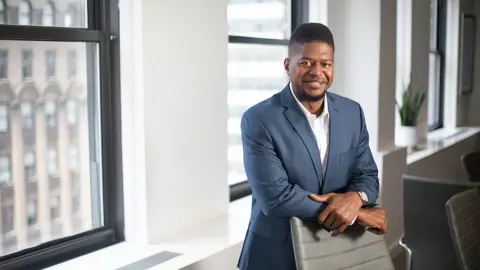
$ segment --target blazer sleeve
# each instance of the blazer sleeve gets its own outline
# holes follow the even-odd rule
[[[346,191],[361,191],[365,192],[368,198],[368,204],[375,207],[379,194],[379,187],[378,170],[369,145],[369,136],[365,121],[364,113],[360,105],[358,105],[360,114],[360,134],[356,154],[356,167],[354,168],[352,177],[350,180]]]
[[[252,111],[247,111],[242,118],[241,124],[244,162],[247,177],[254,197],[265,215],[277,217],[288,218],[295,216],[304,219],[317,219],[320,212],[325,208],[326,204],[317,202],[307,197],[310,193],[296,185],[289,183],[287,174],[276,152],[274,142],[268,131],[263,124]]]

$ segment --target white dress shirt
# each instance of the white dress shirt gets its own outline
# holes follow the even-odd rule
[[[292,88],[291,83],[290,84],[290,89],[293,96],[302,110],[305,114],[316,139],[320,154],[320,158],[322,165],[322,173],[324,178],[326,169],[329,137],[329,121],[330,117],[328,109],[328,102],[325,94],[324,103],[324,108],[320,116],[317,117],[316,115],[309,112],[300,102],[295,95]]]
[[[290,82],[290,89],[293,96],[302,110],[305,114],[315,136],[319,150],[320,154],[322,169],[322,174],[324,178],[326,169],[329,138],[329,125],[330,115],[328,109],[328,100],[325,93],[324,103],[324,107],[322,113],[318,117],[314,114],[310,113],[300,102],[293,91],[292,86]],[[357,218],[356,216],[351,223],[352,226]]]

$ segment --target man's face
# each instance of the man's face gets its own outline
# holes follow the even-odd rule
[[[305,101],[317,101],[323,98],[327,90],[333,82],[334,72],[334,54],[333,49],[329,44],[322,42],[312,42],[302,45],[294,45],[290,58],[286,58],[284,62],[285,69],[289,75],[293,88],[293,90],[299,99]]]

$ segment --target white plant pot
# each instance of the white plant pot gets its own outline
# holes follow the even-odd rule
[[[409,147],[411,148],[416,146],[418,142],[417,135],[417,127],[415,126],[398,126],[396,130],[395,143],[397,146],[404,147]]]

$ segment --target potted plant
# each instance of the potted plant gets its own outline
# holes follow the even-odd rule
[[[415,93],[413,93],[412,87],[410,82],[406,90],[402,95],[402,104],[400,105],[396,102],[401,121],[401,125],[398,129],[396,143],[399,146],[408,147],[412,148],[416,146],[417,142],[417,119],[421,109],[424,101],[426,97],[426,93],[423,91],[418,91]]]

